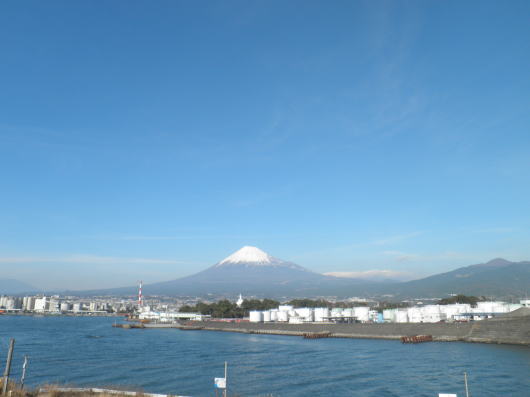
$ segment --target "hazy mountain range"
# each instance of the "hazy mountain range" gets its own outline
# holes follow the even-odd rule
[[[366,297],[385,297],[392,299],[445,297],[451,294],[482,295],[490,297],[504,298],[526,296],[530,290],[530,262],[512,262],[502,259],[495,259],[487,263],[464,267],[448,272],[416,280],[404,282],[388,281],[384,282],[361,279],[341,278],[315,273],[296,264],[275,258],[255,247],[244,247],[216,264],[196,274],[174,280],[144,285],[144,295],[181,295],[202,296],[210,294],[232,296],[238,294],[267,297],[305,297],[328,296],[349,297],[353,296]],[[80,295],[136,295],[137,286],[87,291],[69,291],[68,293]],[[10,293],[31,292],[22,283],[17,288],[13,281],[7,283],[0,281],[0,293]]]
[[[11,294],[32,293],[38,290],[37,288],[29,284],[17,280],[9,279],[0,279],[0,295],[5,294]]]

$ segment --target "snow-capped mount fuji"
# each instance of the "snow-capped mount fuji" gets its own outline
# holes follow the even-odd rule
[[[303,292],[336,279],[313,272],[293,263],[276,258],[256,247],[245,246],[209,268],[192,275],[175,280],[147,285],[144,286],[145,292],[154,295],[200,295],[205,294],[256,295],[271,296],[292,295],[298,292],[303,296]]]
[[[263,265],[268,265],[278,260],[274,258],[265,252],[260,249],[256,247],[249,246],[245,246],[240,249],[224,259],[216,265],[217,267],[225,265],[233,264],[248,263],[256,266]]]
[[[233,266],[240,267],[240,266],[247,267],[286,267],[303,271],[309,271],[302,267],[291,262],[287,262],[271,256],[257,247],[245,246],[224,259],[215,265],[214,268],[233,267]]]
[[[464,267],[448,272],[406,282],[378,282],[360,279],[339,278],[315,273],[291,262],[275,258],[258,248],[246,246],[211,267],[192,275],[175,280],[144,285],[144,295],[195,296],[207,295],[215,297],[221,295],[235,297],[241,293],[245,296],[258,296],[271,298],[336,296],[343,297],[360,296],[392,298],[395,299],[441,297],[456,293],[480,296],[480,295],[503,298],[523,297],[530,282],[530,261],[512,262],[502,259],[496,259],[487,263]],[[136,295],[137,286],[128,287],[103,290],[75,291],[76,295]],[[70,294],[74,291],[61,291]]]

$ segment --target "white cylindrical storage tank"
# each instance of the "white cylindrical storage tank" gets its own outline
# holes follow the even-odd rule
[[[406,310],[398,310],[396,313],[396,322],[399,323],[407,323],[408,321],[408,314]]]
[[[70,304],[65,302],[63,302],[62,304],[61,302],[60,309],[62,311],[66,311],[70,310]]]
[[[378,317],[379,313],[377,310],[369,310],[368,315],[370,321],[376,322],[379,316]]]
[[[442,319],[440,307],[439,305],[428,305],[421,308],[422,320],[422,322],[433,323],[435,323],[441,321]]]
[[[331,316],[334,317],[341,317],[343,309],[341,308],[332,308],[331,312]]]
[[[266,322],[270,322],[271,320],[271,312],[269,311],[264,311],[263,314],[263,321]]]
[[[509,304],[505,304],[504,302],[493,302],[491,313],[505,313],[509,311]]]
[[[457,314],[457,308],[454,306],[456,305],[441,305],[440,308],[440,313],[444,315],[446,318],[446,319],[450,321],[454,319],[454,315]]]
[[[427,305],[422,308],[422,312],[425,314],[436,314],[440,313],[440,306],[438,305]]]
[[[494,311],[494,307],[496,302],[478,302],[477,305],[477,312],[484,313],[490,313]]]
[[[282,322],[287,322],[289,320],[289,316],[288,312],[284,311],[279,311],[277,314],[277,321]]]
[[[423,317],[421,311],[421,309],[417,307],[412,307],[407,309],[408,318],[409,322],[414,323],[420,323],[423,321]]]
[[[313,310],[310,308],[296,308],[295,311],[297,316],[304,318],[304,319],[309,317]]]
[[[327,319],[329,316],[329,309],[327,308],[315,308],[314,311],[314,321],[319,322],[327,321]]]
[[[74,312],[78,312],[81,311],[81,304],[79,303],[74,303],[73,306],[73,310]]]
[[[369,307],[365,306],[361,306],[359,307],[355,307],[353,308],[354,312],[354,315],[358,321],[364,322],[368,322],[369,320]]]
[[[392,322],[392,323],[396,321],[396,310],[394,309],[386,309],[384,310],[383,311],[383,318],[385,322]]]
[[[274,321],[278,321],[278,311],[276,310],[271,310],[270,313],[271,317],[271,321],[276,322]]]
[[[278,309],[279,311],[283,311],[288,312],[293,310],[293,306],[291,305],[280,305]]]
[[[260,311],[250,311],[249,316],[249,321],[252,322],[262,322],[263,320],[263,313]]]
[[[346,308],[342,310],[342,316],[345,317],[352,317],[354,316],[354,312],[352,308]]]

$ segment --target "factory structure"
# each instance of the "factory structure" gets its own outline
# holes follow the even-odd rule
[[[356,322],[367,323],[430,323],[464,321],[477,321],[505,314],[523,307],[530,307],[530,300],[523,300],[516,304],[497,301],[480,302],[474,307],[468,304],[430,305],[391,309],[386,309],[381,312],[366,306],[347,308],[295,308],[289,305],[282,305],[275,309],[263,311],[250,311],[249,316],[249,321],[254,323],[267,322],[279,322],[296,324],[307,323],[352,323]]]
[[[297,308],[291,305],[281,305],[276,309],[249,312],[249,317],[244,319],[212,319],[210,315],[203,315],[199,313],[187,313],[175,311],[166,311],[154,310],[150,307],[145,305],[139,309],[138,319],[156,323],[175,323],[181,320],[206,321],[204,320],[261,323],[286,323],[293,324],[316,323],[426,323],[476,321],[503,315],[524,307],[530,307],[530,300],[522,300],[516,304],[498,301],[478,302],[474,308],[469,304],[427,305],[393,309],[377,310],[368,306],[359,306],[348,308],[329,308],[325,307],[317,308]]]

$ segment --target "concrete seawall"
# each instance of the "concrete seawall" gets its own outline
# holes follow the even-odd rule
[[[432,335],[434,341],[455,341],[510,344],[525,345],[530,346],[530,316],[505,319],[493,319],[474,322],[460,323],[413,323],[355,324],[297,324],[275,323],[231,323],[211,321],[195,322],[187,322],[186,325],[202,330],[233,332],[256,334],[271,334],[300,336],[305,333],[322,332],[331,332],[331,337],[350,338],[399,339],[403,336],[422,335]]]

